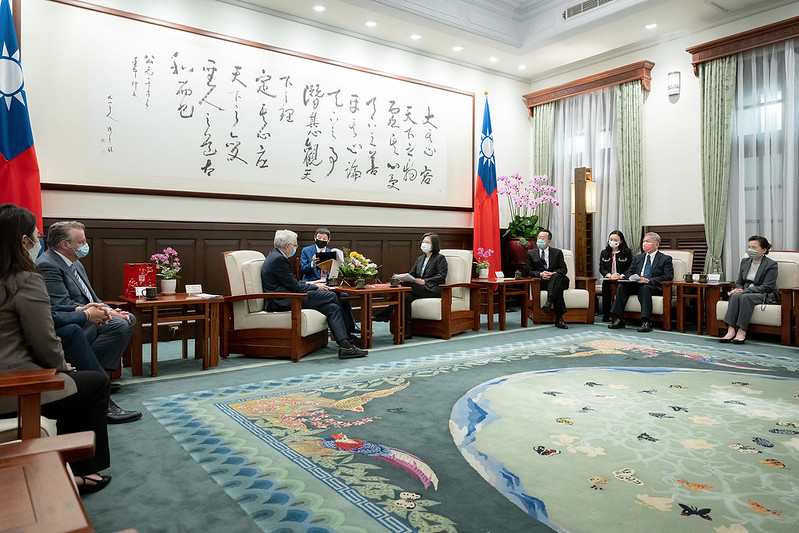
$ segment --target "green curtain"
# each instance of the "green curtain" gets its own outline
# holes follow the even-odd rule
[[[643,112],[643,91],[640,79],[616,86],[617,113],[616,113],[622,205],[623,232],[625,233],[627,242],[635,253],[639,252],[639,238],[643,222]]]
[[[732,118],[735,101],[735,93],[737,66],[737,56],[734,55],[698,64],[701,95],[701,133],[702,187],[706,240],[708,249],[704,267],[704,273],[723,272],[721,257],[725,232],[725,225],[728,203],[732,123]]]
[[[553,185],[554,151],[554,124],[555,102],[550,102],[533,107],[533,175],[545,175],[550,177],[546,184]],[[539,217],[538,226],[549,227],[550,203],[545,201],[537,207],[537,213]]]

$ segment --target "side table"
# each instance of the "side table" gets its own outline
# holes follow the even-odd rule
[[[496,279],[474,278],[470,281],[479,286],[481,297],[486,303],[487,309],[487,320],[488,330],[493,330],[494,286],[496,288],[499,306],[498,315],[499,329],[503,332],[506,328],[506,318],[507,296],[523,296],[521,319],[521,327],[527,327],[528,319],[528,315],[527,310],[529,306],[530,294],[530,288],[533,278],[523,278],[519,279],[511,278]]]
[[[157,376],[158,324],[170,322],[195,322],[195,357],[203,360],[203,371],[218,364],[219,354],[219,306],[224,302],[223,298],[207,298],[185,293],[177,293],[173,295],[160,295],[154,300],[132,297],[120,297],[124,301],[128,302],[137,321],[131,341],[131,369],[134,376],[142,376],[142,349],[144,316],[145,312],[151,313],[152,338],[151,361],[151,377]]]
[[[728,282],[699,282],[673,281],[672,286],[676,288],[676,296],[677,314],[676,319],[678,331],[685,334],[685,310],[689,301],[695,300],[697,307],[697,333],[700,335],[704,334],[705,323],[709,326],[709,334],[713,335],[712,326],[716,321],[706,315],[709,313],[715,313],[715,309],[708,309],[707,289],[710,287],[719,292],[722,288],[734,286],[734,283]]]
[[[374,285],[368,285],[361,289],[349,286],[331,287],[330,290],[339,294],[344,293],[351,297],[361,299],[361,348],[368,349],[372,347],[372,338],[373,332],[372,321],[374,305],[392,307],[395,311],[392,315],[392,321],[394,336],[394,344],[404,344],[405,336],[404,326],[405,322],[405,309],[404,305],[405,293],[410,292],[412,288],[403,286],[393,287],[388,284],[378,284]]]

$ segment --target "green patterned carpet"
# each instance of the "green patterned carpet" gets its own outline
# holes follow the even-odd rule
[[[431,531],[494,532],[555,530],[576,532],[621,531],[796,532],[799,528],[799,487],[794,473],[799,467],[799,366],[795,359],[600,332],[588,332],[523,343],[516,343],[146,400],[145,405],[183,447],[265,532],[326,532]]]

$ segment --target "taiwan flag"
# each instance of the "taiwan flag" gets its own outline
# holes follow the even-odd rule
[[[0,43],[2,47],[0,58],[0,204],[9,202],[28,209],[36,216],[40,232],[42,229],[42,215],[40,177],[29,117],[19,50],[14,27],[9,0],[0,0]]]
[[[473,239],[475,252],[481,247],[485,252],[492,249],[493,253],[488,259],[490,265],[489,270],[491,276],[501,269],[499,219],[499,214],[496,173],[492,132],[488,101],[486,97],[483,121],[478,169],[475,191],[474,222]]]

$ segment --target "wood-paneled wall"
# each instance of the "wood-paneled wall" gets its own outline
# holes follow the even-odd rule
[[[201,283],[205,292],[227,295],[228,285],[221,253],[228,250],[251,249],[267,254],[272,250],[275,230],[284,227],[273,224],[251,224],[94,220],[80,220],[86,227],[86,234],[90,247],[90,254],[82,262],[98,295],[105,300],[116,300],[123,291],[123,263],[149,261],[150,256],[170,246],[178,252],[182,266],[180,288],[185,284]],[[442,248],[472,249],[472,228],[383,228],[328,225],[331,232],[331,246],[356,250],[380,265],[379,277],[385,281],[394,272],[407,272],[420,254],[419,245],[422,235],[427,231],[436,231],[440,236]],[[298,241],[301,248],[313,243],[315,227],[306,225],[288,228],[298,233]],[[60,219],[46,218],[44,222],[46,227]]]
[[[707,245],[705,233],[705,226],[702,224],[694,224],[690,225],[662,225],[644,226],[643,233],[650,232],[654,232],[659,234],[661,238],[661,248],[666,249],[690,250],[694,252],[694,256],[692,273],[702,273],[707,255]]]

